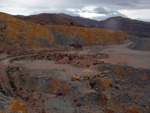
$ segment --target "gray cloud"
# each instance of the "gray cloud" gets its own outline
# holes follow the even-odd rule
[[[114,16],[126,16],[130,18],[130,17],[127,13],[125,14],[121,13],[122,10],[137,10],[150,9],[150,0],[0,0],[0,11],[12,14],[19,14],[26,15],[42,13],[65,13],[70,15],[77,16],[82,15],[79,13],[94,14],[98,14],[94,17],[94,16],[90,18],[93,18],[99,20]],[[85,9],[83,8],[88,6],[95,6],[96,8],[92,10]],[[102,15],[100,14],[105,14],[105,16],[100,16],[98,17],[97,15]],[[68,10],[69,9],[74,9],[74,11]],[[145,17],[147,21],[148,18]],[[140,19],[140,14],[139,17]],[[142,16],[141,19],[143,18]],[[146,16],[146,14],[144,15]],[[137,18],[137,15],[136,16]]]
[[[109,16],[116,16],[120,15],[121,16],[126,16],[122,14],[116,10],[108,9],[107,9],[103,7],[99,7],[95,9],[95,11],[96,13],[105,14]]]
[[[150,1],[148,0],[124,0],[126,1],[122,0],[0,0],[0,3],[5,5],[6,6],[18,6],[16,5],[27,7],[55,7],[53,6],[64,8],[80,8],[84,7],[88,5],[105,6],[109,6],[115,9],[116,6],[116,8],[120,7],[118,8],[123,8],[125,7],[133,9],[133,8],[137,9],[135,8],[149,8],[146,6],[150,6]],[[134,6],[136,7],[133,7]],[[147,7],[144,7],[145,6]]]

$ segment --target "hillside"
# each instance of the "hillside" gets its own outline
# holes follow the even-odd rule
[[[124,42],[128,36],[127,34],[121,31],[114,31],[116,32],[109,30],[101,29],[97,28],[93,28],[79,27],[75,27],[59,26],[51,26],[51,29],[53,33],[54,38],[54,42],[61,44],[63,44],[67,45],[71,43],[71,44],[75,44],[92,45],[99,45],[116,44],[120,44],[124,43]]]
[[[148,38],[142,38],[140,39],[139,39],[129,46],[129,48],[133,49],[134,50],[139,50],[146,51],[150,51],[150,39]]]
[[[115,44],[123,43],[125,40],[127,36],[128,35],[120,31],[114,32],[115,31],[110,31],[103,29],[92,28],[80,27],[73,27],[65,26],[57,25],[59,26],[54,25],[49,26],[45,26],[33,23],[20,20],[7,14],[1,13],[0,14],[0,42],[9,44],[16,43],[24,45],[42,45],[61,44],[65,45],[74,44],[99,44],[103,45],[101,44],[117,43]]]
[[[144,22],[136,20],[132,20],[127,18],[119,17],[115,17],[109,18],[103,21],[98,21],[85,18],[79,17],[74,17],[64,14],[58,14],[64,17],[75,21],[85,25],[86,26],[90,27],[103,28],[113,30],[121,30],[131,35],[133,35],[143,37],[149,37],[150,35],[150,23],[148,22]]]
[[[119,17],[115,17],[109,18],[105,20],[101,21],[98,21],[86,18],[79,17],[75,17],[61,13],[62,14],[49,14],[43,13],[43,14],[27,16],[13,16],[15,17],[28,22],[32,22],[37,24],[46,25],[62,25],[71,26],[84,27],[84,26],[92,28],[102,28],[112,30],[118,31],[119,30],[123,31],[131,35],[142,37],[149,37],[150,35],[150,23],[148,22],[144,22],[136,20],[132,20],[127,18]]]
[[[56,14],[48,14],[45,13],[37,15],[25,16],[13,16],[19,19],[31,22],[38,24],[45,25],[60,25],[75,26],[81,27],[85,26],[81,24],[72,20],[65,18]]]
[[[0,113],[94,113],[147,113],[150,109],[149,103],[150,95],[150,59],[149,61],[150,51],[138,51],[127,48],[130,43],[127,39],[128,35],[121,31],[116,31],[99,28],[93,28],[62,25],[41,24],[29,21],[25,21],[4,13],[0,13]],[[136,46],[146,47],[144,46],[150,42],[145,41],[135,42]]]
[[[41,42],[40,44],[45,43],[43,44],[47,43],[48,44],[53,42],[53,38],[51,34],[52,34],[50,30],[46,27],[42,26],[38,24],[35,24],[30,22],[26,22],[19,19],[13,17],[9,15],[4,13],[0,13],[0,42],[2,43],[13,44],[30,45],[35,45]]]
[[[71,16],[63,13],[59,13],[61,14],[57,14],[61,16],[69,19],[75,21],[84,25],[88,27],[97,27],[99,23],[99,21],[94,20],[87,18],[85,18],[77,16]]]
[[[102,21],[99,22],[99,27],[102,28],[114,30],[121,30],[131,35],[141,36],[142,37],[146,37],[150,36],[150,23],[146,22],[144,22],[136,20],[132,20],[127,18],[119,17],[112,17],[114,18],[110,18],[106,20]]]

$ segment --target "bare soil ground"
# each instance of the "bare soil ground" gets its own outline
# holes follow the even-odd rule
[[[149,113],[150,109],[150,82],[149,57],[150,53],[146,52],[127,49],[128,44],[123,45],[116,45],[103,48],[104,47],[98,46],[91,46],[85,47],[81,49],[76,49],[69,47],[68,48],[64,47],[43,48],[43,47],[36,49],[32,48],[22,48],[22,50],[7,52],[8,50],[3,53],[0,61],[0,90],[4,104],[0,103],[0,111],[7,112],[8,107],[11,103],[11,99],[15,98],[20,102],[26,105],[28,112],[33,113]],[[16,106],[11,106],[17,111]],[[27,112],[21,111],[25,113]],[[143,68],[136,68],[141,67]]]
[[[103,60],[107,63],[120,64],[124,65],[125,64],[138,68],[150,68],[150,51],[149,51],[133,50],[128,48],[128,46],[132,43],[128,43],[128,44],[121,45],[117,45],[109,46],[105,49],[102,50],[101,53],[109,54],[109,57],[111,58],[105,59]]]

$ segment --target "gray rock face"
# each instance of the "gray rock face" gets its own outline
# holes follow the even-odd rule
[[[138,50],[146,51],[150,51],[150,38],[142,38],[140,39],[139,39],[128,47],[131,49]]]
[[[7,112],[6,111],[11,103],[12,99],[11,98],[6,96],[0,92],[0,108],[3,112]]]

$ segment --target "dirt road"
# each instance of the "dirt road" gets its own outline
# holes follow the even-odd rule
[[[128,43],[128,44],[121,45],[117,45],[109,46],[105,49],[102,50],[101,53],[105,53],[110,55],[110,58],[106,59],[103,60],[107,63],[118,64],[124,65],[125,64],[138,68],[150,68],[150,51],[146,51],[132,50],[128,48],[127,47],[132,43]]]

